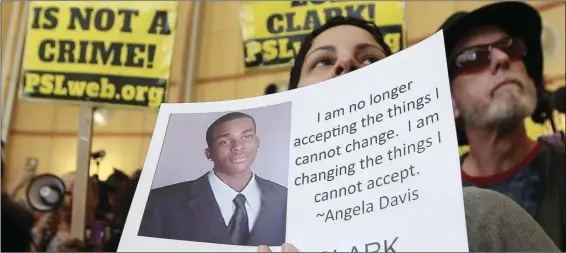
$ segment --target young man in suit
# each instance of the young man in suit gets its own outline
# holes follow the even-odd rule
[[[221,117],[211,124],[206,133],[207,147],[205,151],[206,158],[214,163],[214,169],[195,180],[151,190],[138,235],[152,237],[211,243],[254,246],[261,245],[281,245],[285,240],[287,188],[255,175],[251,168],[259,147],[260,140],[256,133],[256,121],[249,115],[238,112],[232,112]]]

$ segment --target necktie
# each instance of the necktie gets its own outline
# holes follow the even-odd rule
[[[245,206],[246,199],[244,195],[239,194],[234,198],[233,202],[235,205],[235,211],[229,223],[229,230],[230,234],[233,244],[238,245],[244,245],[248,242],[249,232],[248,217]]]

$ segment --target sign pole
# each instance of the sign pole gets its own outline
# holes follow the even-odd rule
[[[199,35],[200,34],[202,10],[201,9],[204,2],[200,1],[193,1],[193,8],[190,33],[189,44],[189,48],[188,55],[189,59],[187,67],[187,75],[185,81],[185,91],[184,98],[181,102],[187,103],[194,101],[193,92],[195,88],[195,82],[196,82],[198,54],[200,46],[198,44],[200,40]]]
[[[17,31],[16,46],[11,63],[12,67],[7,71],[10,73],[2,73],[2,82],[5,82],[4,77],[10,80],[6,83],[2,83],[3,85],[7,84],[7,88],[6,101],[3,101],[2,114],[2,140],[7,143],[7,139],[10,133],[12,119],[13,107],[14,106],[18,90],[19,74],[21,70],[21,64],[23,57],[24,43],[26,32],[26,27],[29,8],[29,2],[25,1],[22,1],[22,13],[19,20]],[[11,52],[6,52],[4,57],[8,58],[11,54]],[[14,0],[13,5],[15,6],[19,4]],[[18,15],[17,13],[10,14],[14,17]],[[5,88],[3,87],[3,93]]]
[[[14,55],[10,53],[14,51],[14,40],[17,36],[16,37],[17,29],[17,24],[25,19],[18,20],[18,15],[20,12],[20,2],[15,1],[11,2],[12,6],[9,23],[6,39],[5,43],[3,43],[2,53],[1,80],[1,84],[7,84],[10,77],[9,73],[10,73],[12,65],[13,64],[9,64],[14,60]],[[10,85],[2,85],[2,101],[6,98],[7,87]]]
[[[85,104],[80,106],[78,129],[77,153],[76,168],[73,192],[71,230],[71,235],[75,238],[84,241],[87,202],[89,173],[92,136],[93,122],[93,118],[94,106],[87,104]]]

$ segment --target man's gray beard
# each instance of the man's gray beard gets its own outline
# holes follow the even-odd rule
[[[537,99],[535,94],[527,94],[522,91],[516,92],[512,91],[502,94],[498,97],[493,97],[489,104],[487,106],[475,107],[458,104],[464,124],[477,128],[492,129],[496,129],[504,133],[513,132],[521,124],[523,124],[524,119],[534,113],[537,103]]]

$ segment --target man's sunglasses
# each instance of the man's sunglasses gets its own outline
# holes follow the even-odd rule
[[[519,38],[510,38],[508,37],[490,44],[474,46],[463,50],[454,57],[452,59],[451,70],[450,72],[465,70],[471,70],[481,68],[489,65],[491,61],[492,51],[495,47],[496,48],[506,53],[510,58],[515,59],[523,57],[527,54],[527,50],[523,40]]]

